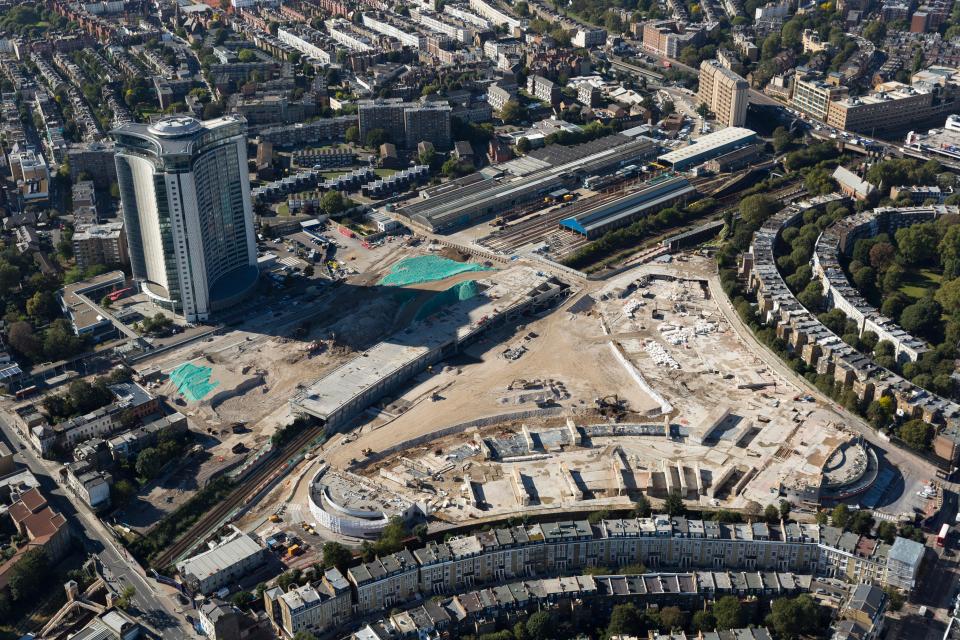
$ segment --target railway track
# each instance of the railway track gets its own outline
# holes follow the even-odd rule
[[[288,467],[290,458],[294,454],[319,434],[312,428],[299,435],[280,450],[273,461],[265,463],[261,468],[255,471],[237,487],[222,501],[205,514],[167,548],[152,560],[151,564],[159,570],[168,567],[201,542],[216,529],[224,524],[234,510],[242,503],[256,494]]]

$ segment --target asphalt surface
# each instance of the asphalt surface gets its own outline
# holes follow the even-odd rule
[[[0,414],[0,430],[3,439],[16,454],[15,461],[30,470],[40,483],[40,490],[54,509],[64,514],[70,523],[74,537],[79,539],[86,553],[97,556],[105,576],[118,593],[131,584],[137,591],[132,599],[133,607],[130,611],[151,631],[169,640],[195,637],[195,633],[181,614],[182,608],[151,579],[146,577],[137,563],[113,537],[106,526],[78,499],[67,489],[56,482],[56,463],[40,459],[23,440],[6,414]]]

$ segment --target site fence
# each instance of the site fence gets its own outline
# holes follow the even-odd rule
[[[564,407],[549,407],[538,409],[532,409],[495,415],[476,419],[450,426],[440,430],[413,438],[394,445],[352,465],[350,469],[362,467],[375,460],[385,458],[401,451],[426,444],[441,438],[471,429],[507,422],[536,418],[544,418],[562,416],[564,412]]]

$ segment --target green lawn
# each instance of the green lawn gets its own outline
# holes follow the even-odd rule
[[[280,216],[286,216],[290,215],[289,206],[287,202],[282,202],[277,208],[277,214]]]
[[[939,288],[943,278],[941,273],[931,269],[906,269],[904,275],[904,283],[900,290],[901,292],[915,300],[922,298],[929,289],[934,289]]]
[[[384,168],[376,168],[375,171],[376,174],[381,177],[387,177],[396,173],[398,171],[394,169]]]

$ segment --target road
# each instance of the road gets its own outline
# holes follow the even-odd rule
[[[29,446],[21,447],[22,440],[6,413],[0,413],[0,428],[3,438],[16,453],[15,461],[28,467],[40,483],[41,490],[54,509],[64,514],[73,528],[74,537],[80,538],[86,552],[97,556],[105,574],[118,592],[128,585],[132,585],[137,591],[132,600],[136,610],[132,611],[147,628],[169,640],[197,637],[189,624],[181,617],[179,607],[168,594],[159,589],[164,589],[145,576],[137,562],[114,539],[107,527],[69,491],[55,482],[57,464],[38,458]]]

